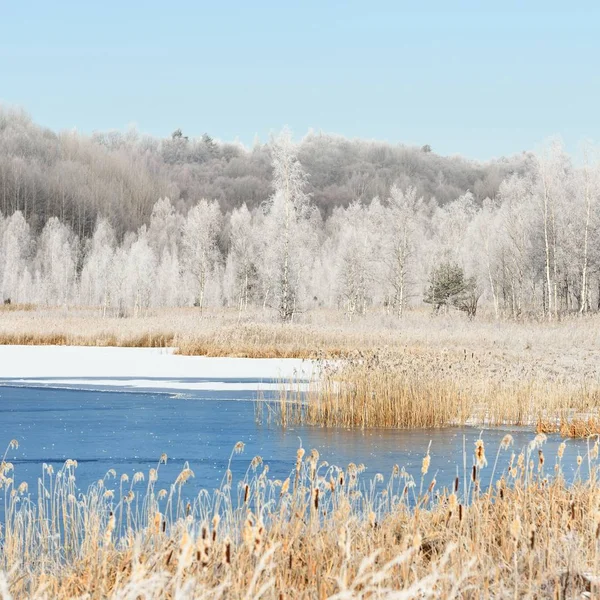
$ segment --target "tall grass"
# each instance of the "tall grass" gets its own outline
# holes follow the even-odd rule
[[[194,473],[187,464],[171,485],[159,484],[162,457],[151,471],[137,473],[130,479],[111,470],[83,494],[76,489],[77,462],[68,460],[57,472],[45,465],[36,491],[19,484],[5,454],[0,471],[0,483],[4,497],[4,525],[0,539],[0,593],[5,598],[285,598],[424,598],[577,597],[586,592],[595,598],[599,592],[600,497],[597,484],[598,440],[590,440],[588,455],[578,457],[573,484],[565,483],[561,446],[556,457],[543,457],[544,436],[539,434],[522,453],[513,454],[509,435],[495,453],[511,453],[509,470],[495,475],[493,485],[481,486],[483,470],[496,470],[496,461],[487,461],[485,444],[480,439],[469,457],[469,477],[455,482],[448,490],[439,488],[424,456],[421,480],[416,482],[399,467],[368,482],[361,478],[361,464],[339,468],[322,462],[317,452],[299,449],[289,478],[273,481],[260,457],[254,457],[245,476],[235,483],[228,468],[218,491],[203,491],[188,501],[184,487]],[[244,444],[237,444],[233,452],[241,452]]]
[[[600,389],[598,376],[571,380],[546,378],[542,372],[538,377],[521,377],[522,369],[503,369],[498,373],[485,368],[475,354],[465,352],[453,355],[446,352],[384,350],[376,352],[359,352],[341,361],[324,361],[317,381],[313,381],[308,391],[290,391],[290,385],[281,391],[279,399],[262,402],[257,406],[258,418],[284,425],[303,424],[350,428],[431,428],[469,424],[535,426],[539,432],[560,431],[564,436],[583,437],[598,432]]]

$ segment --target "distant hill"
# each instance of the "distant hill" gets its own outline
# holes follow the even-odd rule
[[[34,229],[38,231],[50,217],[57,216],[81,237],[90,236],[99,215],[109,218],[119,236],[148,222],[154,202],[167,195],[182,213],[202,198],[218,200],[224,213],[244,203],[252,210],[271,195],[271,160],[269,144],[258,144],[249,150],[238,144],[218,142],[208,135],[189,137],[179,129],[166,139],[150,137],[133,130],[96,133],[90,136],[72,132],[57,133],[36,124],[22,111],[0,109],[0,210],[6,215],[20,209]],[[413,184],[427,201],[433,197],[443,205],[470,189],[478,202],[496,195],[501,181],[509,174],[526,172],[530,168],[531,156],[527,154],[482,163],[461,158],[440,156],[427,147],[419,148],[310,132],[299,143],[298,156],[309,176],[309,191],[315,204],[326,218],[336,206],[345,206],[357,199],[368,202],[375,196],[386,197],[392,183]]]

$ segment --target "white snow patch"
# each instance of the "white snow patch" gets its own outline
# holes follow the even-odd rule
[[[269,390],[278,389],[281,382],[297,382],[310,380],[315,373],[316,365],[314,361],[298,359],[264,359],[197,357],[173,355],[173,349],[58,346],[0,346],[0,384],[41,385],[52,387],[76,386],[83,388],[146,388],[156,390],[232,390]]]

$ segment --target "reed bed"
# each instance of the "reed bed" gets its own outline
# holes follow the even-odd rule
[[[565,437],[585,437],[600,432],[600,380],[597,373],[589,376],[555,377],[542,369],[527,371],[522,364],[497,370],[490,369],[475,353],[434,353],[430,351],[404,349],[373,352],[358,352],[342,361],[323,361],[318,380],[311,384],[308,391],[281,390],[279,398],[257,404],[257,419],[284,426],[303,424],[350,428],[433,428],[469,424],[530,426],[540,432],[559,432]]]
[[[391,473],[363,480],[361,464],[338,468],[321,461],[318,452],[299,448],[294,465],[285,481],[271,479],[260,457],[253,458],[243,479],[234,482],[228,468],[219,489],[187,499],[184,485],[195,475],[187,463],[171,485],[159,483],[164,454],[149,472],[138,472],[130,479],[111,470],[83,494],[76,487],[77,462],[71,459],[55,472],[45,464],[36,491],[18,483],[12,464],[4,457],[0,471],[0,483],[4,498],[4,525],[0,537],[0,596],[5,600],[13,598],[248,598],[285,599],[417,598],[596,597],[600,590],[600,492],[598,486],[598,438],[590,440],[586,456],[578,456],[573,481],[566,483],[562,444],[556,456],[544,458],[545,435],[540,434],[522,451],[513,449],[511,435],[507,435],[488,463],[484,441],[479,439],[469,453],[468,477],[459,478],[447,489],[440,489],[429,469],[429,454],[423,458],[421,481],[415,481],[397,465]],[[485,470],[495,471],[499,453],[510,454],[509,469],[492,477],[493,485],[480,485]],[[244,450],[238,442],[231,455]]]

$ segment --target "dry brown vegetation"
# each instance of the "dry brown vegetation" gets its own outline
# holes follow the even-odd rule
[[[25,597],[42,598],[301,598],[417,598],[594,597],[600,592],[600,494],[597,483],[598,440],[590,442],[588,455],[578,457],[574,483],[567,484],[563,475],[563,444],[555,457],[544,458],[544,435],[538,435],[524,452],[512,456],[507,472],[497,474],[494,486],[480,486],[482,474],[496,465],[487,465],[485,443],[479,439],[468,462],[474,464],[465,487],[458,477],[451,489],[440,489],[429,471],[428,455],[423,460],[421,483],[396,466],[387,477],[377,476],[371,485],[361,486],[362,466],[351,464],[342,469],[322,463],[317,452],[297,451],[296,466],[285,481],[270,479],[260,456],[253,459],[245,479],[234,483],[228,470],[219,491],[204,492],[189,500],[185,499],[185,484],[194,474],[187,464],[175,482],[162,490],[160,471],[165,455],[149,473],[138,472],[130,481],[111,470],[84,494],[76,493],[76,461],[68,461],[57,473],[45,465],[37,495],[18,482],[12,465],[4,459],[0,471],[6,512],[5,526],[0,537],[0,593],[4,599]],[[497,451],[511,453],[512,439],[508,434]]]

